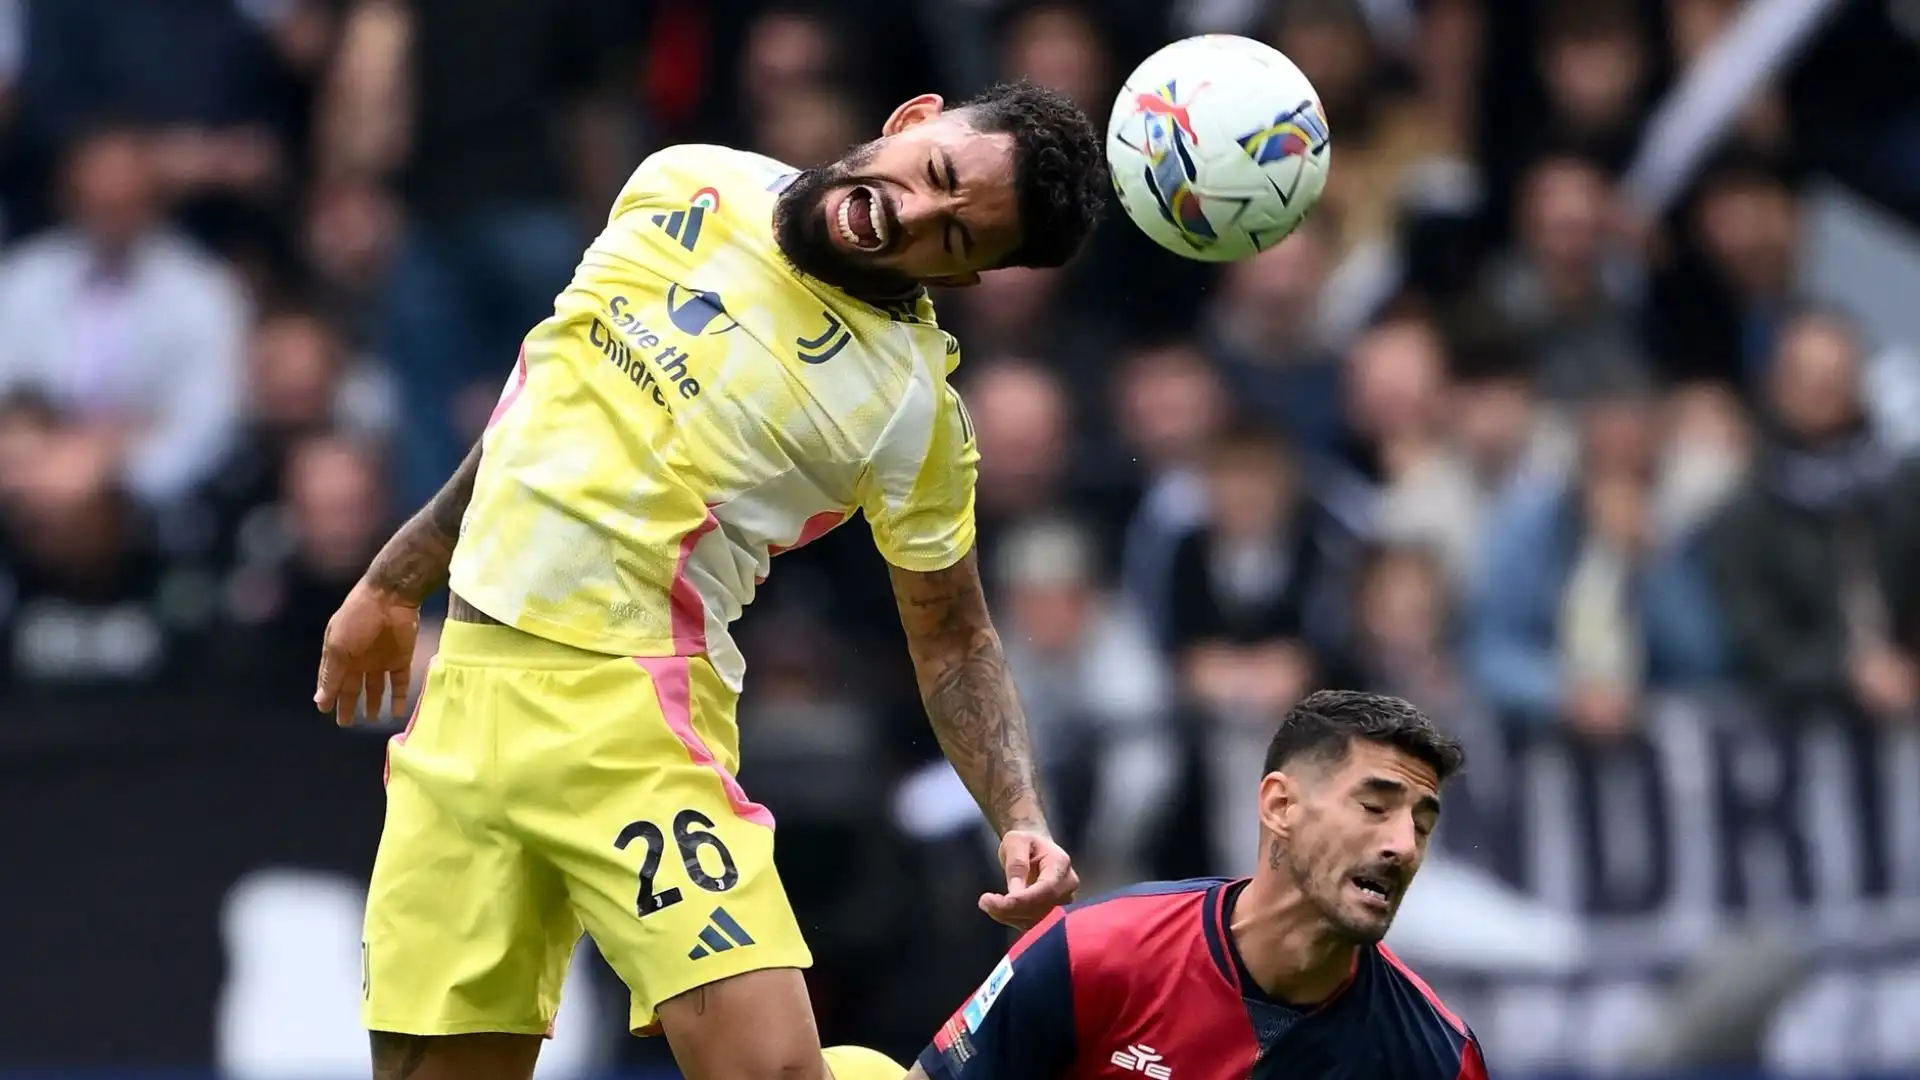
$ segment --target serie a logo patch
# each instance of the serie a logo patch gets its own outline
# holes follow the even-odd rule
[[[1003,957],[980,987],[963,1007],[962,1016],[969,1031],[978,1030],[986,1015],[999,995],[1011,979],[1013,971],[1011,958]]]

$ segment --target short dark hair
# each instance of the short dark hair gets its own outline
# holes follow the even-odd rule
[[[1545,7],[1541,14],[1540,39],[1544,44],[1576,43],[1626,35],[1640,35],[1644,29],[1633,0],[1561,0]]]
[[[1458,383],[1484,383],[1494,381],[1532,382],[1536,365],[1529,349],[1530,342],[1516,325],[1497,309],[1479,299],[1451,307],[1441,319],[1441,332],[1449,343],[1448,353],[1452,366],[1451,375]]]
[[[1307,696],[1288,711],[1270,742],[1264,764],[1265,772],[1283,771],[1290,762],[1304,757],[1332,763],[1344,760],[1354,740],[1377,743],[1399,750],[1430,766],[1443,782],[1463,767],[1465,754],[1459,744],[1441,733],[1424,713],[1407,701],[1396,697],[1350,690],[1321,690]]]
[[[1203,459],[1210,464],[1268,461],[1277,469],[1291,468],[1298,455],[1297,445],[1287,432],[1246,414],[1236,414],[1209,441]]]
[[[1013,165],[1022,241],[1004,265],[1043,268],[1063,266],[1077,254],[1097,223],[1111,185],[1102,142],[1089,118],[1064,94],[1024,81],[996,84],[957,108],[977,131],[1013,136]]]
[[[1745,141],[1737,141],[1714,154],[1702,169],[1694,188],[1700,197],[1726,191],[1766,190],[1794,198],[1800,193],[1801,179],[1794,163],[1766,149]]]

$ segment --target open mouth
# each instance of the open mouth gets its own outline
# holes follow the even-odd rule
[[[1384,907],[1390,905],[1393,894],[1393,883],[1386,877],[1370,874],[1357,874],[1350,877],[1350,882],[1372,903]]]
[[[869,187],[857,186],[841,199],[837,214],[837,225],[841,240],[853,249],[864,252],[877,252],[885,248],[889,237],[885,212],[879,204],[879,195]]]

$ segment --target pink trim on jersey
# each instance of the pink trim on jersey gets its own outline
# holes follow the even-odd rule
[[[390,783],[391,769],[391,747],[397,745],[404,745],[418,718],[425,695],[423,690],[417,698],[403,730],[391,737],[388,752],[383,761],[383,787]]]
[[[686,749],[694,765],[708,767],[719,778],[732,812],[741,819],[772,829],[774,825],[773,815],[766,807],[751,801],[733,775],[715,758],[693,725],[691,710],[690,661],[684,656],[670,657],[637,657],[632,660],[650,675],[662,714],[668,726]]]
[[[1468,1036],[1468,1027],[1456,1014],[1451,1011],[1425,981],[1383,944],[1376,946],[1380,955],[1414,986],[1434,1009],[1462,1036]],[[1467,1076],[1463,1059],[1462,1076]]]
[[[813,542],[851,518],[852,513],[847,511],[831,510],[820,512],[806,519],[796,540],[790,545],[770,545],[768,551],[770,557],[794,550]],[[756,575],[755,585],[764,584],[767,575]]]
[[[505,392],[497,403],[490,416],[485,429],[490,431],[518,399],[525,386],[527,379],[527,369],[525,357],[525,348],[523,343],[518,354],[513,383]]]
[[[706,609],[705,602],[697,587],[688,576],[687,571],[694,549],[702,538],[719,526],[719,522],[709,507],[705,519],[682,539],[670,590],[670,621],[676,656],[704,655],[706,648]]]
[[[789,545],[769,545],[769,555],[777,555],[800,548],[815,541],[843,523],[852,515],[848,512],[841,510],[828,510],[813,515],[805,520],[795,541]]]

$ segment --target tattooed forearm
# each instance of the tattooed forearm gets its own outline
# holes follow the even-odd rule
[[[1008,672],[1000,641],[988,616],[973,554],[951,569],[933,574],[893,570],[894,589],[925,706],[943,751],[998,833],[1020,828],[1045,830],[1045,818],[1035,778],[1028,727]]]
[[[418,604],[447,583],[448,571],[464,513],[471,498],[481,456],[480,444],[476,444],[447,484],[389,540],[374,559],[366,575],[368,583]]]
[[[932,725],[945,754],[999,834],[1015,828],[1043,828],[1044,820],[1032,767],[1032,755],[1026,722],[1013,691],[998,638],[988,638],[973,645],[931,679],[923,680],[922,692]]]

